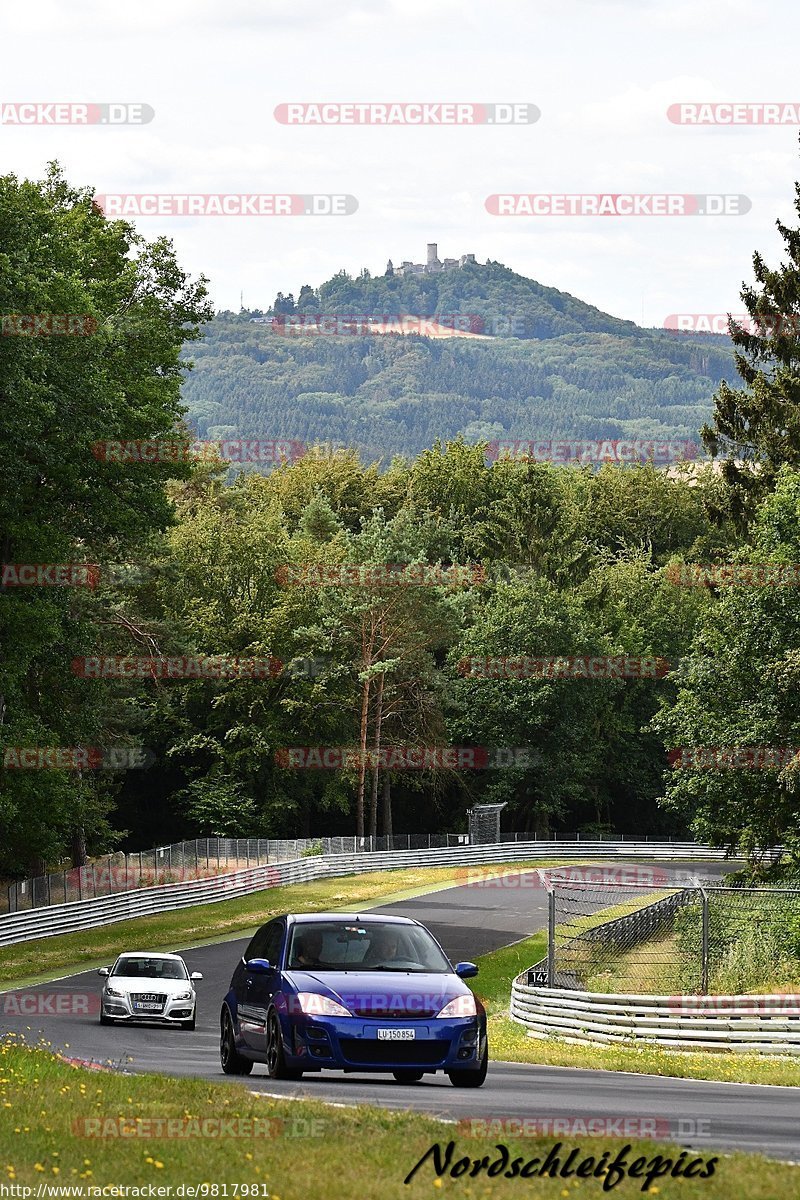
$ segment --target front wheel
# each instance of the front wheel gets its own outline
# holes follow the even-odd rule
[[[488,1066],[488,1046],[484,1053],[479,1068],[473,1069],[448,1071],[448,1075],[452,1086],[466,1088],[476,1088],[482,1086],[486,1078]]]
[[[392,1072],[396,1081],[401,1084],[412,1084],[420,1081],[424,1075],[423,1071],[407,1069],[403,1069]]]
[[[271,1078],[287,1080],[299,1080],[303,1073],[300,1069],[289,1068],[286,1064],[279,1018],[274,1008],[269,1015],[267,1026],[267,1040],[266,1053],[268,1074]]]
[[[223,1010],[221,1021],[220,1057],[223,1073],[230,1075],[250,1075],[254,1063],[239,1054],[236,1048],[234,1031],[229,1011],[226,1006]]]
[[[99,1022],[101,1025],[106,1026],[112,1025],[113,1023],[112,1019],[105,1015],[101,1010]]]
[[[196,1020],[193,1016],[193,1018],[189,1020],[182,1021],[181,1024],[182,1029],[186,1030],[191,1031],[195,1030],[196,1026]]]

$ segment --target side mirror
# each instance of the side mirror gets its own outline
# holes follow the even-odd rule
[[[99,976],[108,977],[110,972],[108,967],[103,967],[98,969],[97,973]]]
[[[190,974],[190,980],[195,981],[202,980],[204,975],[200,972],[195,971]]]
[[[461,962],[455,965],[455,973],[462,979],[472,978],[478,975],[479,971],[478,966],[470,962]]]
[[[255,958],[247,961],[246,966],[247,970],[252,974],[265,974],[273,970],[273,968],[267,959],[259,958]]]

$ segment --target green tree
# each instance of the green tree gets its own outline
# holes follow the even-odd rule
[[[107,221],[92,199],[92,189],[72,187],[54,164],[42,182],[0,177],[0,308],[7,336],[0,338],[0,472],[8,484],[0,494],[0,558],[3,563],[100,563],[102,576],[109,561],[134,552],[156,530],[166,527],[172,515],[163,484],[169,476],[189,473],[182,464],[107,461],[92,448],[108,440],[151,439],[174,434],[181,414],[182,345],[197,336],[197,323],[209,317],[203,280],[192,283],[180,269],[170,242],[161,238],[149,244],[124,221]],[[94,690],[70,673],[70,660],[101,640],[107,615],[103,590],[4,586],[0,591],[0,742],[3,747],[118,743],[129,733],[101,685]],[[4,770],[0,776],[0,835],[5,869],[38,868],[70,849],[81,859],[86,842],[101,847],[108,839],[109,786],[104,777],[54,770],[32,772]],[[82,336],[16,334],[17,316],[63,314],[80,318]]]
[[[690,756],[681,757],[668,777],[665,804],[689,820],[697,837],[748,855],[781,843],[800,855],[800,770],[795,752],[800,743],[800,603],[797,586],[735,586],[721,590],[708,609],[684,666],[675,703],[666,703],[652,724],[673,753],[710,748],[698,767]],[[753,542],[735,557],[741,564],[788,565],[789,575],[800,558],[800,475],[786,466],[778,472],[776,491],[759,504],[751,531]],[[731,767],[710,751],[752,747],[789,753],[790,760],[770,767],[767,759]]]
[[[703,426],[702,437],[712,455],[722,455],[724,479],[730,484],[730,510],[740,523],[752,517],[755,503],[773,488],[780,466],[800,467],[800,332],[797,315],[800,308],[800,228],[777,221],[776,225],[785,245],[787,260],[776,268],[769,268],[760,253],[754,253],[752,262],[756,286],[745,285],[740,294],[753,326],[748,328],[731,320],[730,332],[735,348],[735,366],[745,386],[734,389],[723,380],[716,395],[713,424]],[[795,183],[794,209],[800,215],[800,183]]]

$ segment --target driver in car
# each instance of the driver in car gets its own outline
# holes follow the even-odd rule
[[[313,968],[321,966],[320,955],[323,943],[322,935],[320,931],[312,929],[296,940],[292,966],[296,968]]]
[[[400,938],[398,933],[391,929],[382,929],[374,938],[369,948],[369,962],[389,963],[405,957],[401,952]]]

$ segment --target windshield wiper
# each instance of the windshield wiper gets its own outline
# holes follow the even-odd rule
[[[381,965],[370,968],[371,970],[380,971],[387,971],[401,973],[430,973],[425,967],[406,967],[384,966]]]

